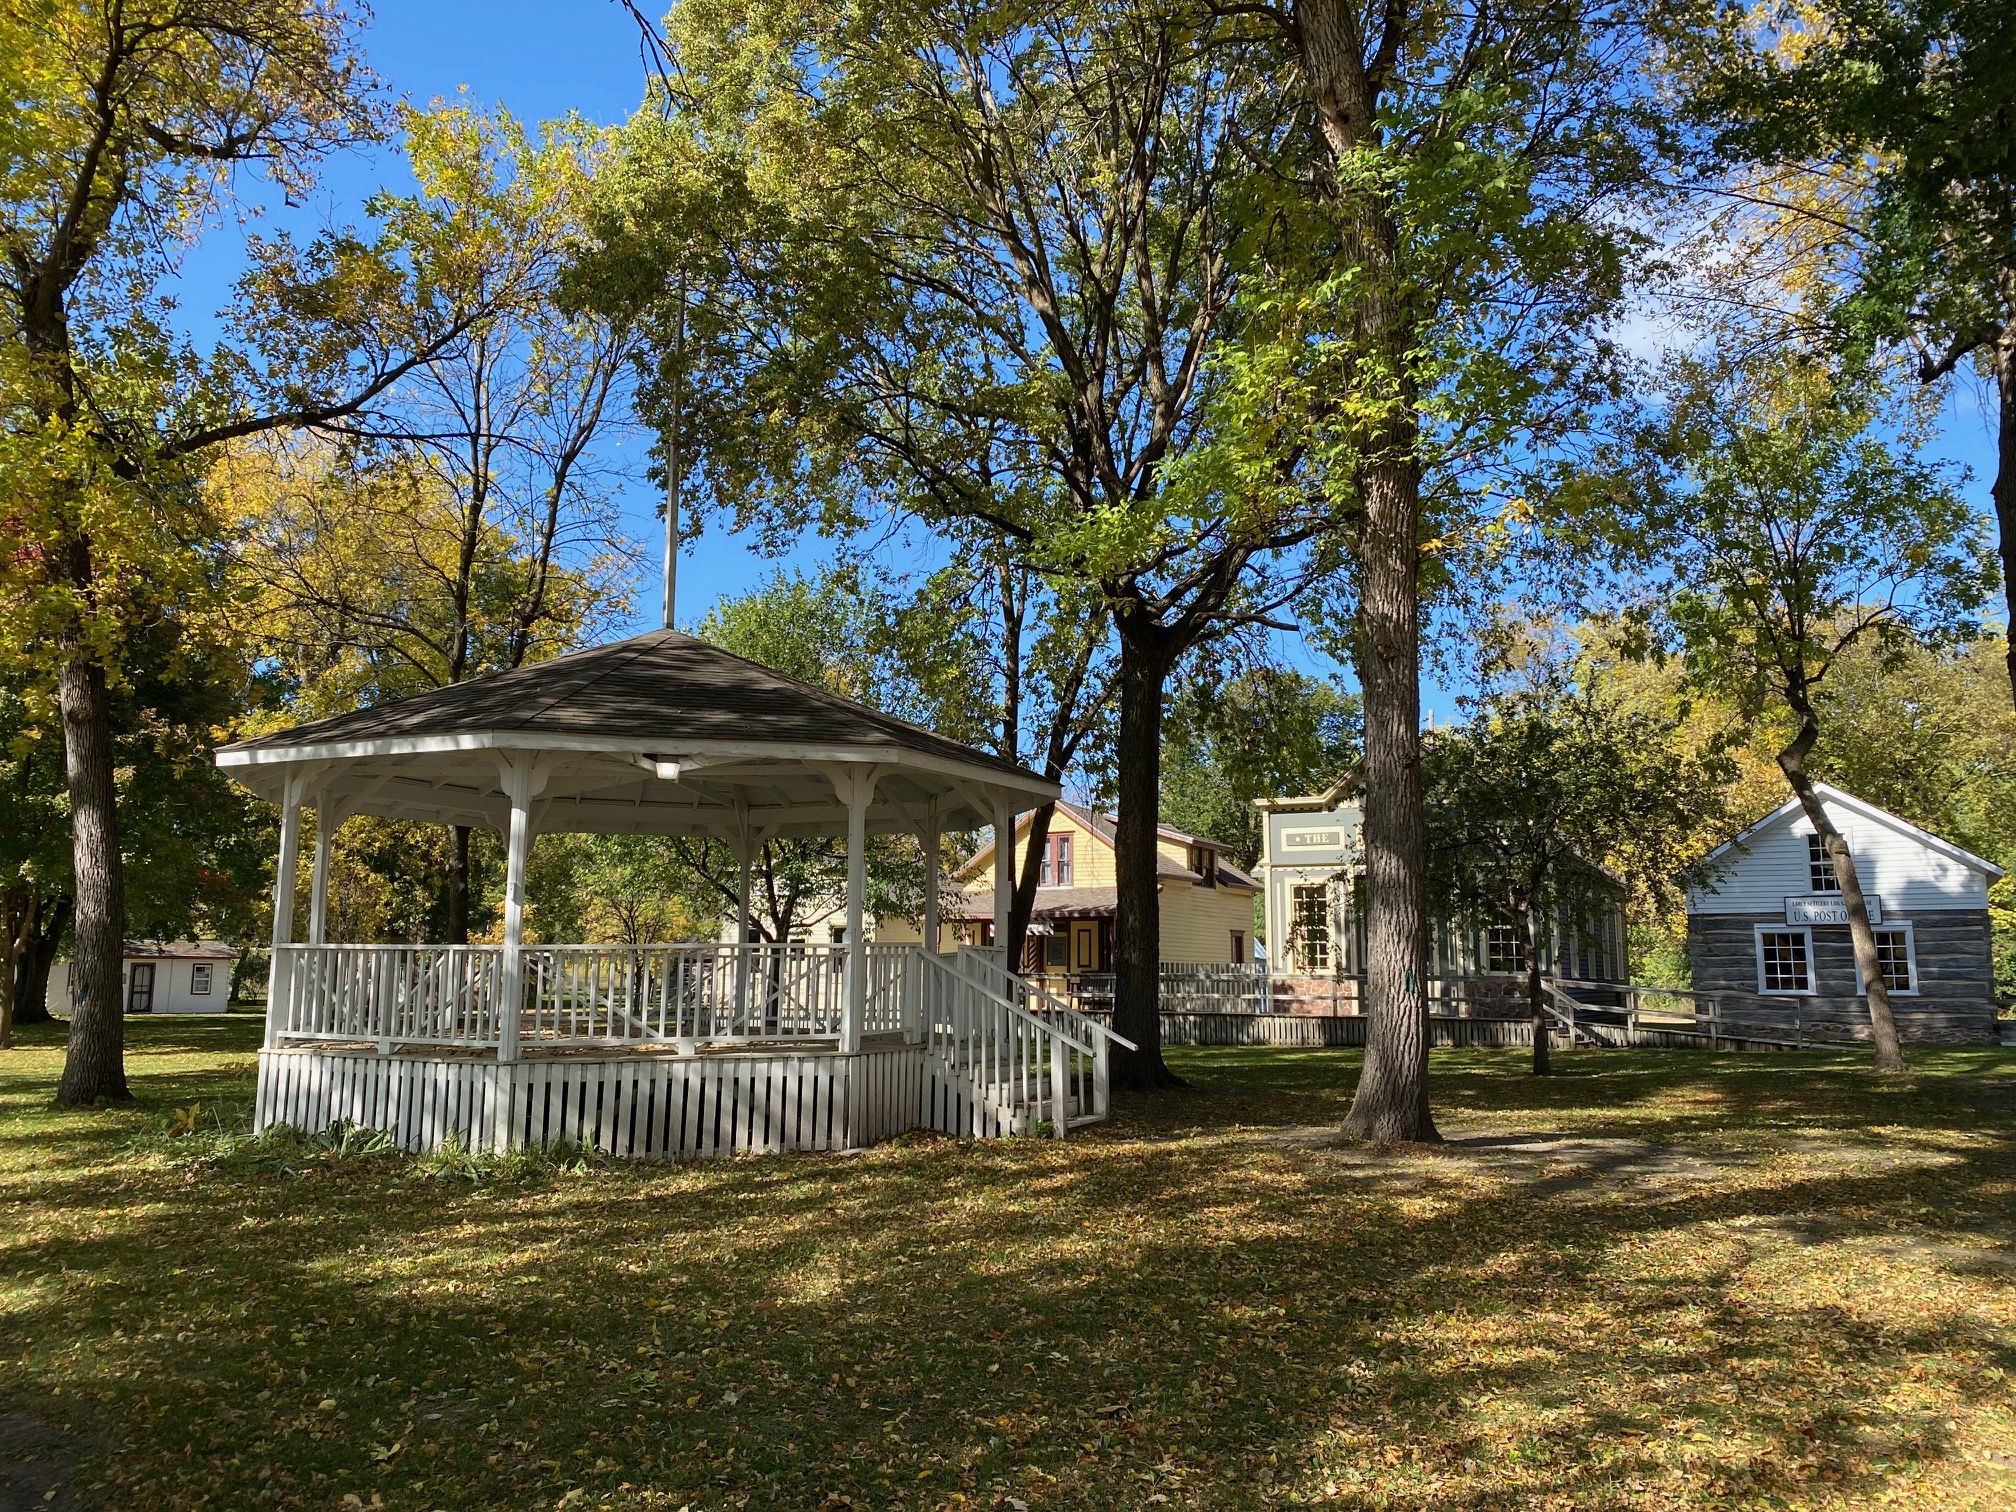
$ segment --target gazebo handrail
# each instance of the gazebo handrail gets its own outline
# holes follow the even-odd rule
[[[520,1040],[533,1047],[686,1045],[705,1042],[834,1040],[842,1034],[848,947],[836,942],[687,942],[635,945],[555,942],[522,946]],[[288,944],[276,947],[275,960],[282,996],[276,1034],[280,1040],[357,1041],[495,1049],[501,1042],[505,948],[498,945]],[[921,946],[890,945],[868,951],[864,1033],[879,1034],[906,1029],[906,958]]]

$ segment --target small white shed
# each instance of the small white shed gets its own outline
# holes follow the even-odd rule
[[[178,1013],[223,1012],[228,1011],[233,967],[242,952],[222,941],[128,941],[123,964],[122,996],[128,1013]],[[72,1001],[69,960],[59,960],[50,968],[49,1001],[66,1004]]]
[[[1797,799],[1788,802],[1710,854],[1723,869],[1712,883],[1690,889],[1687,900],[1690,961],[1695,991],[1805,1000],[1801,1012],[1841,1015],[1844,1029],[1866,1033],[1866,994],[1852,953],[1845,909],[1833,868]],[[1849,793],[1818,783],[1823,806],[1849,846],[1869,902],[1879,955],[1902,1037],[1921,1041],[1980,1043],[1993,1040],[1995,1012],[1988,890],[2002,868]]]

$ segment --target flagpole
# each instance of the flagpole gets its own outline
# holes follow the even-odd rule
[[[674,340],[670,425],[667,437],[667,461],[662,624],[665,629],[674,629],[677,563],[680,542],[679,509],[681,489],[684,356],[683,352],[686,320],[686,281],[683,268],[678,279]]]

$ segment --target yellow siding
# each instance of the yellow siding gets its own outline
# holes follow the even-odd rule
[[[1237,929],[1245,938],[1245,960],[1251,961],[1254,930],[1254,893],[1227,888],[1204,888],[1170,879],[1165,880],[1160,897],[1160,960],[1166,963],[1199,964],[1227,964],[1231,962],[1231,932]]]
[[[1228,888],[1205,888],[1174,878],[1162,878],[1160,959],[1169,963],[1222,964],[1231,963],[1231,933],[1237,929],[1244,937],[1247,962],[1252,960],[1255,923],[1254,892]],[[1061,810],[1053,816],[1050,834],[1073,834],[1073,886],[1079,888],[1117,887],[1115,853],[1108,843]],[[978,861],[965,867],[960,875],[968,887],[990,888],[993,870],[991,854],[984,853]],[[1188,867],[1188,848],[1180,842],[1158,837],[1158,852],[1177,865]],[[1016,829],[1015,864],[1018,877],[1027,848],[1027,820]],[[891,941],[916,938],[914,926],[899,925],[900,935],[886,925],[877,937]]]
[[[1060,814],[1057,819],[1063,822],[1057,830],[1069,829],[1075,836],[1073,844],[1073,886],[1078,887],[1117,887],[1117,873],[1114,851],[1105,841],[1087,832],[1079,825]]]
[[[1060,810],[1053,815],[1049,831],[1052,835],[1068,833],[1073,835],[1073,886],[1081,888],[1117,886],[1114,852],[1109,845]],[[966,882],[991,886],[993,862],[989,851],[979,865],[968,865],[961,875]],[[1018,877],[1028,848],[1028,822],[1026,818],[1017,826],[1015,847],[1015,873]]]

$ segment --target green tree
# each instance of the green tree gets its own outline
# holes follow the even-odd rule
[[[1209,664],[1192,668],[1171,705],[1169,743],[1164,752],[1161,815],[1165,823],[1226,842],[1229,859],[1248,870],[1259,862],[1262,824],[1254,800],[1321,791],[1360,761],[1360,701],[1333,682],[1293,670],[1263,665],[1245,668],[1220,677]]]
[[[428,252],[415,262],[419,279],[434,278],[441,259],[486,292],[484,314],[461,340],[385,392],[340,445],[241,447],[213,472],[213,486],[236,506],[239,576],[249,584],[263,641],[302,686],[290,714],[310,717],[465,680],[553,655],[619,621],[626,609],[623,544],[599,446],[619,414],[637,338],[631,323],[564,308],[562,281],[572,251],[584,239],[590,180],[604,137],[576,119],[549,124],[533,135],[504,112],[481,112],[458,102],[399,113],[419,195],[379,201],[397,235]],[[470,829],[455,826],[445,860],[447,942],[466,943],[470,930]],[[444,248],[438,228],[457,233]]]
[[[1247,143],[1274,139],[1280,103],[1260,63],[1206,41],[1209,13],[1149,3],[828,8],[787,0],[740,7],[686,0],[670,16],[670,110],[640,113],[610,195],[615,288],[665,287],[669,262],[694,292],[681,372],[693,379],[681,426],[718,506],[779,535],[814,525],[844,535],[887,508],[912,513],[963,542],[982,525],[1067,598],[1089,586],[1114,628],[1116,655],[1120,976],[1115,1022],[1142,1050],[1115,1059],[1117,1083],[1151,1088],[1171,1080],[1159,1050],[1155,825],[1165,683],[1190,649],[1273,613],[1308,580],[1302,545],[1326,526],[1307,495],[1254,476],[1180,466],[1202,435],[1215,379],[1210,359],[1239,279],[1254,165]],[[665,417],[669,382],[647,390],[647,410]]]
[[[52,683],[62,722],[73,849],[75,972],[81,989],[59,1099],[65,1106],[126,1096],[120,985],[125,919],[113,702],[127,631],[164,604],[208,594],[215,529],[197,485],[205,459],[220,442],[268,431],[326,424],[354,414],[459,337],[482,298],[447,265],[422,289],[405,278],[407,246],[389,234],[373,243],[336,233],[308,245],[259,241],[224,343],[204,356],[174,337],[162,288],[180,250],[230,200],[234,173],[255,164],[284,191],[302,190],[319,155],[374,130],[347,16],[311,0],[125,0],[69,7],[9,0],[0,9],[0,376],[0,579],[7,651],[14,664]]]
[[[1441,914],[1473,925],[1510,927],[1525,965],[1534,1039],[1533,1074],[1551,1072],[1542,947],[1554,926],[1570,932],[1604,916],[1624,877],[1667,897],[1686,874],[1694,837],[1722,820],[1730,763],[1720,755],[1694,756],[1682,749],[1672,721],[1626,709],[1615,699],[1573,685],[1557,670],[1547,670],[1530,688],[1481,698],[1465,724],[1430,737],[1424,761],[1431,871],[1430,899]]]
[[[1783,268],[1788,244],[1811,275],[1792,311],[1850,353],[1886,347],[1903,351],[1920,382],[1939,385],[1972,361],[1996,395],[1997,469],[1993,487],[2008,617],[2016,624],[2016,10],[2000,0],[1784,0],[1757,7],[1681,7],[1675,49],[1718,157],[1741,175],[1734,184],[1771,265]],[[1777,301],[1757,301],[1752,307],[1784,317]],[[2016,683],[2016,648],[2009,649],[2011,676]]]
[[[246,680],[238,646],[219,624],[170,616],[132,629],[123,648],[125,679],[111,694],[122,840],[130,848],[123,871],[125,917],[136,936],[166,938],[192,935],[243,938],[265,906],[262,887],[270,827],[249,797],[227,781],[208,759],[214,730],[232,717]],[[68,925],[72,893],[63,753],[47,690],[28,681],[0,691],[0,920],[5,920],[5,979],[0,981],[0,1018],[48,1023],[48,970]]]
[[[1684,651],[1689,680],[1727,693],[1747,715],[1774,710],[1789,718],[1791,733],[1776,762],[1836,867],[1866,992],[1880,1072],[1902,1070],[1902,1056],[1856,863],[1814,789],[1810,760],[1824,730],[1818,693],[1847,653],[1860,648],[1891,662],[1915,643],[1936,645],[1978,631],[1978,612],[1994,585],[1994,564],[1981,539],[1981,521],[1954,492],[1944,472],[1882,435],[1872,392],[1839,388],[1826,368],[1797,352],[1772,354],[1729,370],[1690,361],[1675,365],[1669,407],[1646,433],[1647,503],[1632,524],[1637,548],[1652,554],[1665,604],[1658,617],[1673,646]]]
[[[539,844],[528,883],[530,926],[541,941],[638,945],[716,938],[722,909],[717,898],[706,898],[697,914],[692,910],[691,886],[682,887],[682,859],[674,842],[658,836],[550,835]]]
[[[1990,898],[1998,992],[2016,999],[2016,713],[2006,695],[2007,643],[1993,638],[1943,646],[1911,640],[1897,642],[1886,655],[1858,647],[1839,659],[1816,697],[1823,733],[1810,762],[1817,775],[2002,865],[2009,874],[1992,888]]]
[[[1280,155],[1293,166],[1254,227],[1263,269],[1238,296],[1253,311],[1226,381],[1225,466],[1246,476],[1291,473],[1347,528],[1351,571],[1336,619],[1363,695],[1369,1043],[1345,1129],[1379,1141],[1435,1138],[1427,1090],[1425,827],[1420,771],[1420,628],[1425,600],[1452,578],[1468,551],[1541,520],[1553,468],[1612,383],[1605,328],[1640,243],[1625,204],[1645,184],[1638,87],[1643,38],[1629,9],[1573,0],[1527,0],[1475,10],[1396,0],[1265,0],[1230,7],[1292,98]]]
[[[951,564],[933,573],[895,616],[901,658],[931,681],[932,728],[976,744],[992,744],[999,754],[1061,782],[1085,758],[1099,759],[1111,751],[1113,674],[1110,626],[1096,587],[1082,583],[1048,581],[1000,534],[983,526],[961,528]],[[1005,939],[1005,960],[1022,960],[1055,806],[1046,802],[1031,812]]]

